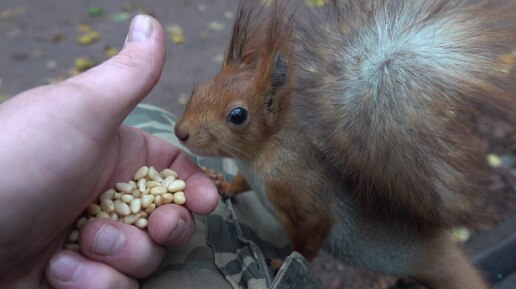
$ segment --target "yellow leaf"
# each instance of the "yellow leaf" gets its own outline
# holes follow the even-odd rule
[[[80,72],[86,71],[87,70],[95,65],[95,62],[85,57],[80,57],[75,59],[75,69]]]
[[[174,44],[181,44],[185,42],[185,39],[184,34],[182,28],[178,25],[172,25],[167,27],[167,31],[171,39]]]
[[[325,4],[325,0],[306,0],[304,1],[306,6],[311,7],[319,8],[324,6]]]
[[[111,47],[107,47],[105,50],[105,55],[108,57],[112,57],[119,53],[119,49]]]
[[[97,41],[100,37],[100,33],[99,33],[96,31],[89,31],[91,32],[87,32],[76,38],[76,43],[80,44],[81,45],[88,45],[93,43]]]

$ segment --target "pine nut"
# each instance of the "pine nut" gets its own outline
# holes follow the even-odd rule
[[[86,212],[90,215],[95,215],[101,211],[101,209],[99,205],[95,204],[90,204],[87,208]]]
[[[184,181],[182,180],[176,180],[167,188],[169,192],[173,193],[175,192],[182,191],[185,189],[186,185]]]
[[[150,191],[151,194],[154,195],[161,195],[166,193],[167,191],[167,189],[165,187],[161,186],[155,186],[157,187],[153,187]]]
[[[126,203],[130,203],[134,198],[131,194],[124,194],[121,199],[122,201],[122,202]]]
[[[163,170],[160,173],[160,175],[164,178],[168,177],[169,176],[174,176],[172,177],[177,178],[178,176],[177,172],[176,172],[173,170],[167,168]]]
[[[131,194],[133,190],[133,187],[128,183],[117,183],[116,186],[116,190],[117,190],[123,193],[127,194]]]
[[[143,218],[141,218],[135,222],[134,225],[138,227],[139,228],[143,229],[147,227],[148,223],[147,219]]]
[[[114,202],[115,210],[118,214],[122,216],[126,216],[130,214],[130,210],[129,206],[125,203],[121,201],[118,200]]]
[[[186,198],[184,192],[180,191],[175,193],[173,199],[175,204],[181,205],[185,204],[186,200]]]
[[[155,181],[162,182],[163,180],[159,174],[154,167],[150,167],[147,175],[150,179]]]
[[[102,218],[109,219],[110,217],[110,216],[107,212],[101,211],[98,213],[97,213],[95,217],[98,218]]]
[[[66,243],[64,246],[65,249],[75,251],[80,252],[80,248],[79,244],[71,243]]]
[[[142,195],[141,204],[144,209],[145,208],[149,207],[154,201],[154,195],[144,195],[143,197]]]
[[[168,204],[172,203],[174,198],[173,194],[169,193],[167,193],[161,196],[162,202],[164,204]]]
[[[123,218],[123,222],[127,224],[133,224],[141,218],[142,217],[138,214],[134,215],[128,215]]]
[[[141,166],[136,172],[134,176],[134,180],[138,180],[142,179],[146,177],[149,171],[149,167],[145,166]]]
[[[78,220],[77,220],[76,224],[76,228],[79,229],[81,229],[88,220],[86,217],[82,217]]]
[[[163,187],[167,188],[174,182],[175,178],[176,177],[170,176],[169,176],[165,178],[161,184]]]
[[[79,239],[79,231],[75,230],[73,230],[69,235],[67,239],[68,242],[70,243],[74,243],[78,241]]]
[[[141,199],[133,199],[130,204],[130,208],[131,212],[136,214],[136,213],[140,212],[142,206],[141,205]]]
[[[114,196],[116,192],[113,188],[107,190],[99,196],[99,201],[101,202],[107,199],[113,199]]]
[[[158,196],[155,196],[154,200],[154,204],[159,207],[161,204],[162,206],[162,199],[161,195],[156,195]]]
[[[115,210],[113,201],[110,199],[106,199],[101,202],[100,206],[103,212],[111,213]]]
[[[138,180],[137,184],[139,191],[143,193],[147,187],[147,182],[145,178],[143,178]]]
[[[165,204],[175,203],[181,205],[186,202],[183,190],[184,190],[186,185],[184,181],[177,179],[178,175],[177,172],[167,168],[159,172],[153,167],[143,166],[138,169],[134,175],[134,180],[116,183],[115,188],[108,189],[100,194],[96,202],[89,205],[85,210],[85,214],[76,221],[74,230],[68,235],[64,248],[72,250],[79,251],[80,249],[78,242],[80,238],[80,230],[88,221],[97,218],[104,218],[133,225],[139,228],[143,229],[147,228],[149,215],[158,207]]]
[[[155,188],[153,187],[161,186],[161,183],[157,181],[147,181],[147,188],[150,189]]]
[[[131,195],[136,199],[137,198],[141,198],[142,194],[142,192],[140,190],[136,189],[135,191],[134,189]]]
[[[157,204],[154,203],[150,204],[147,208],[146,207],[144,211],[148,214],[150,214],[156,209],[156,205]]]

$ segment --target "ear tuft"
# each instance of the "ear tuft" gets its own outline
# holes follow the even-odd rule
[[[288,61],[284,56],[279,53],[277,53],[275,57],[274,62],[271,73],[271,77],[270,82],[272,93],[278,88],[284,87],[287,83],[288,79]]]

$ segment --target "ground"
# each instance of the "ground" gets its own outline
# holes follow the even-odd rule
[[[114,1],[74,0],[61,1],[57,0],[36,1],[26,0],[1,0],[0,5],[0,80],[0,102],[28,88],[58,81],[105,60],[122,46],[131,16],[140,13],[149,13],[159,20],[167,32],[167,60],[161,80],[144,102],[157,105],[174,112],[180,112],[190,93],[197,83],[207,79],[218,71],[229,35],[234,12],[238,4],[238,0],[172,0],[118,0]],[[473,236],[516,214],[516,127],[507,121],[501,120],[487,123],[479,122],[483,137],[475,144],[486,159],[486,176],[482,179],[483,187],[479,189],[478,201],[482,218],[469,228]],[[324,288],[332,289],[345,288],[351,289],[384,288],[393,280],[368,273],[362,273],[344,266],[323,254],[314,261],[314,267]],[[510,55],[505,62],[514,62]],[[321,1],[307,1],[316,5]]]

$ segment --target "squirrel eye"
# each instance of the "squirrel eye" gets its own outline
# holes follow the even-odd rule
[[[232,109],[228,115],[227,118],[230,122],[234,124],[239,125],[245,122],[247,118],[247,112],[244,108],[238,107],[233,109]]]

